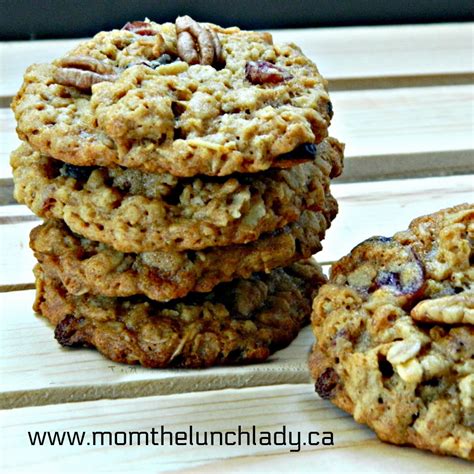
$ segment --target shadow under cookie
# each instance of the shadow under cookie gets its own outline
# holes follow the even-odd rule
[[[313,261],[309,260],[274,270],[269,274],[256,274],[247,280],[239,279],[217,286],[213,292],[205,294],[190,294],[185,298],[168,303],[158,303],[143,297],[117,298],[86,295],[75,296],[68,293],[59,281],[45,276],[39,263],[35,269],[37,292],[34,309],[56,326],[55,335],[59,343],[65,346],[79,346],[94,347],[111,360],[131,364],[140,364],[147,367],[208,367],[213,365],[240,364],[263,361],[275,351],[286,347],[297,335],[300,329],[309,322],[312,299],[318,289],[326,280],[319,266]]]

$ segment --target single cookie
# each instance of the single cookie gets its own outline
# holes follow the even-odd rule
[[[326,83],[315,66],[295,44],[275,46],[270,34],[196,23],[187,16],[173,23],[157,24],[153,22],[134,22],[119,30],[101,32],[51,64],[32,65],[25,73],[24,82],[12,105],[18,124],[17,131],[21,139],[27,141],[38,151],[74,165],[110,166],[116,164],[152,172],[168,172],[176,176],[187,177],[199,174],[222,176],[237,172],[257,172],[273,167],[285,167],[313,157],[305,152],[305,145],[319,142],[326,137],[332,113]]]
[[[11,161],[15,184],[15,198],[26,205],[39,216],[48,219],[63,219],[71,230],[89,239],[105,243],[120,251],[137,253],[166,249],[176,251],[245,243],[258,239],[261,234],[273,231],[299,219],[303,210],[325,211],[325,196],[329,193],[329,179],[341,172],[343,147],[334,139],[327,139],[318,146],[316,158],[311,162],[295,166],[287,170],[272,170],[252,175],[235,175],[230,177],[176,178],[169,174],[151,174],[129,169],[113,168],[75,167],[42,155],[24,144],[12,154]]]
[[[437,453],[453,455],[474,461],[474,268],[472,264],[474,233],[474,205],[465,204],[414,220],[408,230],[389,238],[375,237],[364,242],[333,266],[329,283],[321,289],[313,304],[312,325],[317,340],[310,358],[310,367],[319,394],[353,415],[356,421],[369,425],[382,440],[401,445],[408,444]]]
[[[111,360],[131,364],[138,363],[147,367],[206,367],[214,365],[244,363],[264,361],[275,351],[285,347],[296,337],[300,329],[309,321],[312,297],[325,279],[319,266],[315,262],[307,261],[282,269],[278,269],[269,274],[257,274],[246,280],[237,280],[219,285],[213,293],[188,295],[185,299],[165,304],[154,302],[143,297],[119,298],[86,295],[76,296],[69,294],[59,281],[44,276],[39,264],[35,270],[37,281],[37,297],[33,308],[56,326],[55,336],[59,343],[65,346],[85,346],[94,347]]]
[[[209,292],[219,283],[238,278],[249,278],[253,272],[269,272],[275,268],[289,265],[296,261],[308,258],[321,249],[321,241],[337,212],[337,202],[332,198],[328,203],[328,213],[304,211],[300,220],[272,233],[262,235],[259,240],[246,244],[222,247],[212,247],[199,251],[178,252],[168,251],[159,251],[136,254],[119,252],[103,244],[85,239],[71,232],[62,221],[50,221],[33,229],[30,235],[30,245],[47,276],[60,280],[69,293],[78,295],[86,293],[114,297],[122,297],[142,294],[153,300],[166,301],[183,297],[190,292]]]

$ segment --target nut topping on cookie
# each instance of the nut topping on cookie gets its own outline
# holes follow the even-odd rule
[[[59,67],[54,74],[54,80],[61,85],[72,86],[82,90],[90,90],[93,84],[106,81],[111,82],[115,81],[117,77],[113,67],[92,57],[82,56],[71,56],[63,58],[59,61]]]
[[[415,320],[429,322],[435,322],[447,324],[455,324],[459,323],[466,324],[474,324],[474,291],[467,291],[460,294],[452,295],[428,300],[424,300],[419,303],[412,309],[410,314]]]
[[[265,83],[276,84],[289,80],[293,77],[289,72],[282,68],[266,61],[250,61],[246,63],[245,70],[246,77],[252,84],[256,85],[267,84]]]
[[[126,30],[139,35],[146,36],[152,36],[157,34],[157,31],[153,29],[150,23],[146,21],[134,21],[132,22],[127,22],[122,28],[122,30]]]
[[[221,61],[222,49],[218,36],[214,31],[202,25],[186,15],[187,16],[178,17],[175,22],[177,37],[177,47],[179,56],[186,62],[191,65],[195,64],[210,65]]]
[[[159,24],[150,20],[128,23],[124,28],[101,32],[76,46],[62,61],[32,65],[25,74],[24,83],[12,103],[21,139],[29,142],[33,148],[56,159],[76,165],[121,166],[154,173],[168,172],[178,177],[209,176],[225,176],[237,173],[255,173],[282,166],[281,156],[307,143],[321,144],[328,134],[331,112],[326,82],[313,62],[294,44],[274,45],[270,34],[197,22],[188,16],[181,16],[172,23]],[[284,168],[298,164],[301,160],[283,162]]]

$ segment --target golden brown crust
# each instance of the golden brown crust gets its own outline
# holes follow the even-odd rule
[[[111,166],[118,164],[151,172],[168,172],[177,176],[194,176],[198,174],[221,176],[236,172],[251,173],[278,166],[282,156],[307,143],[318,143],[325,138],[332,114],[325,81],[320,75],[315,65],[294,45],[273,45],[270,34],[221,28],[207,23],[205,29],[220,40],[222,61],[215,66],[196,64],[191,66],[179,59],[175,25],[167,23],[162,25],[149,22],[151,35],[125,29],[99,33],[93,38],[81,43],[64,57],[50,64],[33,65],[26,71],[23,84],[12,104],[18,124],[17,130],[20,137],[36,149],[57,159],[77,165]],[[268,82],[253,84],[246,75],[246,63],[260,61],[285,70],[285,80],[276,83]]]
[[[94,347],[111,360],[131,364],[140,364],[147,367],[207,367],[215,365],[258,362],[267,359],[271,353],[284,347],[290,343],[309,319],[312,297],[325,279],[319,266],[313,262],[307,261],[265,274],[257,274],[246,280],[237,280],[222,284],[209,294],[191,295],[181,300],[165,304],[154,302],[143,297],[125,298],[110,298],[90,295],[74,296],[68,293],[59,281],[46,277],[38,264],[35,270],[37,281],[37,296],[34,308],[56,326],[55,335],[58,342],[65,346],[85,346]]]
[[[178,179],[168,174],[152,174],[131,170],[100,168],[79,169],[40,154],[24,144],[11,155],[15,186],[15,197],[39,216],[48,219],[63,219],[71,230],[92,240],[105,243],[122,252],[141,252],[169,249],[176,251],[245,243],[258,239],[261,234],[273,231],[299,219],[303,210],[325,211],[330,179],[341,169],[343,147],[337,140],[329,138],[319,145],[316,160],[284,170],[274,170],[252,175],[238,175],[222,178],[200,178]]]
[[[310,367],[319,394],[353,415],[356,421],[369,425],[382,440],[397,444],[409,444],[441,454],[450,454],[474,461],[474,327],[470,321],[473,315],[472,302],[474,295],[474,270],[472,264],[474,233],[474,205],[465,204],[413,220],[408,230],[397,234],[392,238],[373,238],[363,243],[333,266],[329,283],[323,286],[313,304],[312,325],[317,340],[310,358]]]
[[[329,200],[327,213],[304,211],[300,220],[270,234],[263,234],[259,240],[246,244],[222,247],[213,247],[199,251],[182,252],[160,251],[137,254],[119,252],[103,244],[86,239],[74,234],[60,221],[50,221],[33,229],[30,235],[30,245],[45,274],[61,281],[69,293],[78,295],[86,293],[113,297],[143,294],[152,300],[165,301],[183,297],[190,292],[210,292],[217,284],[237,278],[249,278],[253,272],[269,272],[277,267],[286,266],[296,261],[308,258],[321,249],[321,241],[337,211],[336,200]]]

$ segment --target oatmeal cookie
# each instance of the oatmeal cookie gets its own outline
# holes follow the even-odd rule
[[[274,45],[270,34],[196,23],[186,16],[172,23],[134,22],[121,29],[97,34],[51,64],[34,64],[26,71],[23,84],[12,104],[19,136],[37,150],[62,161],[81,166],[110,166],[116,164],[151,172],[168,172],[176,176],[188,177],[200,174],[222,176],[237,172],[257,172],[273,167],[290,166],[313,157],[305,151],[305,145],[321,142],[326,136],[332,113],[326,83],[315,66],[295,44]]]
[[[62,346],[83,346],[94,347],[111,360],[131,364],[140,364],[147,367],[206,367],[214,365],[259,362],[265,360],[275,351],[285,347],[296,337],[299,331],[309,320],[312,297],[325,279],[318,265],[310,260],[282,269],[273,270],[270,274],[256,274],[246,280],[241,279],[219,285],[214,292],[207,294],[192,294],[183,299],[166,304],[154,302],[143,297],[115,298],[88,295],[74,296],[68,293],[59,281],[45,276],[38,264],[35,270],[37,281],[37,297],[33,308],[56,326],[55,337]]]
[[[337,211],[337,205],[334,199],[328,201],[328,213],[304,211],[300,220],[272,233],[263,235],[257,240],[248,244],[220,247],[212,247],[199,251],[178,252],[174,251],[159,251],[136,254],[119,252],[103,244],[85,239],[71,232],[62,221],[50,221],[33,229],[30,235],[30,245],[47,276],[60,280],[69,293],[78,295],[86,293],[115,297],[122,297],[142,294],[153,300],[166,301],[183,297],[190,292],[210,292],[218,283],[230,281],[235,278],[249,278],[253,272],[269,272],[275,268],[289,265],[296,261],[308,258],[321,249],[321,241]]]
[[[382,440],[474,460],[474,268],[472,264],[474,233],[474,205],[465,204],[414,220],[407,231],[399,232],[391,238],[376,237],[363,242],[332,267],[329,283],[321,289],[313,304],[312,325],[317,340],[310,358],[310,367],[319,394],[353,415],[356,421],[369,425]]]
[[[261,234],[273,231],[299,219],[303,210],[325,211],[325,197],[328,192],[330,178],[341,172],[343,146],[331,138],[318,145],[315,160],[284,170],[273,169],[259,174],[215,177],[177,178],[169,174],[152,174],[130,169],[93,167],[76,167],[43,155],[24,144],[12,154],[11,161],[15,184],[15,198],[25,204],[38,216],[48,219],[63,219],[71,230],[89,239],[105,243],[122,252],[141,252],[170,249],[176,251],[245,243],[258,239]]]

